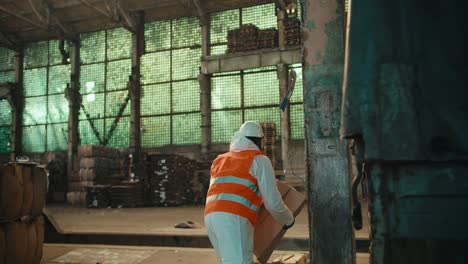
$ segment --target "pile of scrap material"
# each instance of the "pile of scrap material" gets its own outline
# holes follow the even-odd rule
[[[17,164],[0,165],[0,263],[39,263],[42,257],[42,253],[44,237],[44,220],[42,216],[42,210],[45,205],[47,190],[47,173],[44,169],[32,164]]]
[[[91,186],[86,187],[86,204],[88,208],[106,208],[110,206],[111,206],[111,199],[110,190],[111,186],[109,185],[95,185]]]
[[[197,166],[197,162],[181,155],[165,154],[148,154],[146,157],[146,163],[147,173],[145,183],[147,195],[146,200],[148,204],[156,206],[175,206],[199,203],[203,203],[206,195],[206,187],[204,186],[207,182],[199,178],[205,175],[199,172]]]
[[[111,206],[114,208],[127,208],[140,207],[144,206],[144,184],[140,181],[123,181],[117,185],[111,186],[110,191]]]
[[[297,46],[301,44],[301,38],[302,40],[301,33],[301,26],[300,21],[298,18],[292,17],[294,18],[288,18],[284,20],[285,38],[285,45],[288,46]]]
[[[297,253],[295,254],[273,254],[270,258],[266,264],[306,264],[310,263],[310,261],[309,254],[305,253]],[[253,263],[255,264],[259,264],[261,263],[257,261]]]
[[[278,32],[275,28],[272,28],[268,29],[260,30],[258,31],[257,44],[257,48],[259,49],[274,48],[278,46]]]
[[[98,185],[106,185],[117,184],[124,180],[128,180],[128,166],[127,161],[128,159],[126,151],[110,147],[95,145],[83,145],[78,148],[79,171],[70,178],[69,183],[69,193],[67,193],[67,201],[73,205],[86,205],[86,189],[91,186]]]
[[[266,155],[270,160],[274,169],[277,165],[276,152],[276,136],[277,138],[276,131],[276,124],[274,123],[260,123],[261,126],[263,130],[264,136],[262,140],[263,151],[264,151]]]

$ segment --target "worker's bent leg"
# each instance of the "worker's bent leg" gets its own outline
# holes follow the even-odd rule
[[[216,251],[220,263],[225,264],[252,264],[253,236],[253,228],[246,218],[227,213],[217,212],[215,213],[211,213],[205,217],[205,223],[209,238]]]

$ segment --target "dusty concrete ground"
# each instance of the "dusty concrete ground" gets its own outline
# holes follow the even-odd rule
[[[168,264],[216,264],[217,260],[213,249],[178,248],[158,247],[140,247],[118,246],[94,245],[53,244],[44,244],[44,255],[41,263],[46,264],[70,263],[77,264],[97,264],[95,263],[105,264],[109,263],[116,264],[151,264],[155,263]],[[369,254],[357,253],[357,264],[369,264]],[[272,259],[281,254],[291,254],[291,251],[285,252],[279,251],[275,251]],[[298,253],[305,253],[303,252],[295,252]]]
[[[98,234],[102,233],[113,234],[144,234],[177,235],[206,236],[206,231],[204,227],[203,216],[204,207],[200,206],[194,207],[158,207],[136,208],[108,209],[88,209],[80,207],[72,207],[65,205],[48,205],[45,211],[63,233],[69,234],[78,233],[94,233]],[[286,233],[285,237],[298,238],[308,238],[309,234],[307,209],[303,209],[301,213],[297,216],[295,225]],[[369,238],[369,225],[367,219],[367,211],[363,210],[364,227],[360,230],[356,231],[356,238],[361,239]],[[189,220],[193,221],[198,224],[198,228],[190,229],[180,229],[174,228],[175,224]]]

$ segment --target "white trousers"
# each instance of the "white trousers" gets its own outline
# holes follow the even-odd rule
[[[205,218],[205,224],[209,238],[216,252],[220,264],[252,264],[253,244],[253,227],[246,218],[228,213],[220,212],[209,213]]]

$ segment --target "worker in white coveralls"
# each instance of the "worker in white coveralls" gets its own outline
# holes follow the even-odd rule
[[[230,146],[230,151],[217,157],[212,164],[210,185],[207,195],[205,211],[205,223],[210,241],[215,249],[220,263],[225,264],[252,264],[254,227],[257,219],[258,210],[261,206],[262,202],[273,217],[287,229],[294,225],[295,219],[291,212],[284,204],[277,187],[273,168],[271,162],[260,149],[263,132],[261,127],[258,123],[247,120],[233,136]]]

